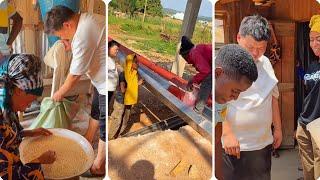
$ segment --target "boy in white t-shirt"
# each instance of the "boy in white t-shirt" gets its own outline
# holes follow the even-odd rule
[[[98,105],[92,105],[92,107],[99,107],[99,116],[100,136],[98,148],[98,154],[90,170],[92,174],[99,175],[104,175],[105,171],[106,153],[105,154],[106,147],[105,143],[106,135],[105,125],[106,119],[106,41],[106,30],[105,16],[95,14],[85,13],[77,14],[70,9],[64,6],[54,6],[47,14],[45,25],[45,32],[59,37],[63,41],[70,45],[73,56],[70,67],[70,71],[64,83],[52,97],[56,101],[61,101],[70,90],[75,87],[81,76],[85,74],[89,77],[96,90],[94,92],[94,97],[96,97]]]
[[[248,89],[257,78],[258,75],[256,66],[251,55],[241,47],[235,44],[229,44],[231,45],[226,45],[220,48],[215,58],[215,148],[216,156],[215,154],[216,175],[218,179],[222,179],[221,170],[218,168],[221,167],[222,158],[221,145],[220,141],[222,128],[221,123],[225,120],[227,113],[227,103],[232,100],[236,100],[240,93]]]

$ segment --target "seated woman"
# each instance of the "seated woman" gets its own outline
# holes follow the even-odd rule
[[[16,55],[0,57],[0,177],[3,179],[44,179],[40,164],[49,164],[55,162],[55,152],[51,151],[44,152],[41,156],[26,164],[22,163],[19,156],[19,149],[18,149],[23,137],[44,135],[46,136],[51,135],[50,131],[42,128],[31,130],[23,130],[22,126],[19,123],[16,113],[18,111],[24,111],[37,96],[41,96],[43,89],[43,84],[40,69],[41,71],[41,62],[37,56],[25,54],[18,54]]]

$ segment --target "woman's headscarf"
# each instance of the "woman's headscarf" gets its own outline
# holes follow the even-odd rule
[[[320,15],[316,15],[312,16],[312,17],[310,21],[309,26],[311,29],[311,31],[320,33]]]
[[[36,95],[37,96],[41,96],[43,91],[43,82],[41,74],[41,62],[39,58],[31,54],[16,54],[4,57],[0,63],[0,80],[3,86],[0,90],[1,95],[0,102],[0,107],[6,109],[9,105],[9,101],[12,94],[12,91],[15,86],[24,91],[28,94]]]

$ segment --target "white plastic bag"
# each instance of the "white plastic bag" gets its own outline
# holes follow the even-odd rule
[[[194,86],[193,91],[189,92],[191,91],[186,91],[184,96],[182,100],[183,103],[190,107],[194,107],[198,96],[199,89],[195,87]]]

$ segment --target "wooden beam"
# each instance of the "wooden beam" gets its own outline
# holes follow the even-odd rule
[[[238,2],[241,0],[219,0],[218,2],[221,4],[225,4],[234,2]]]

